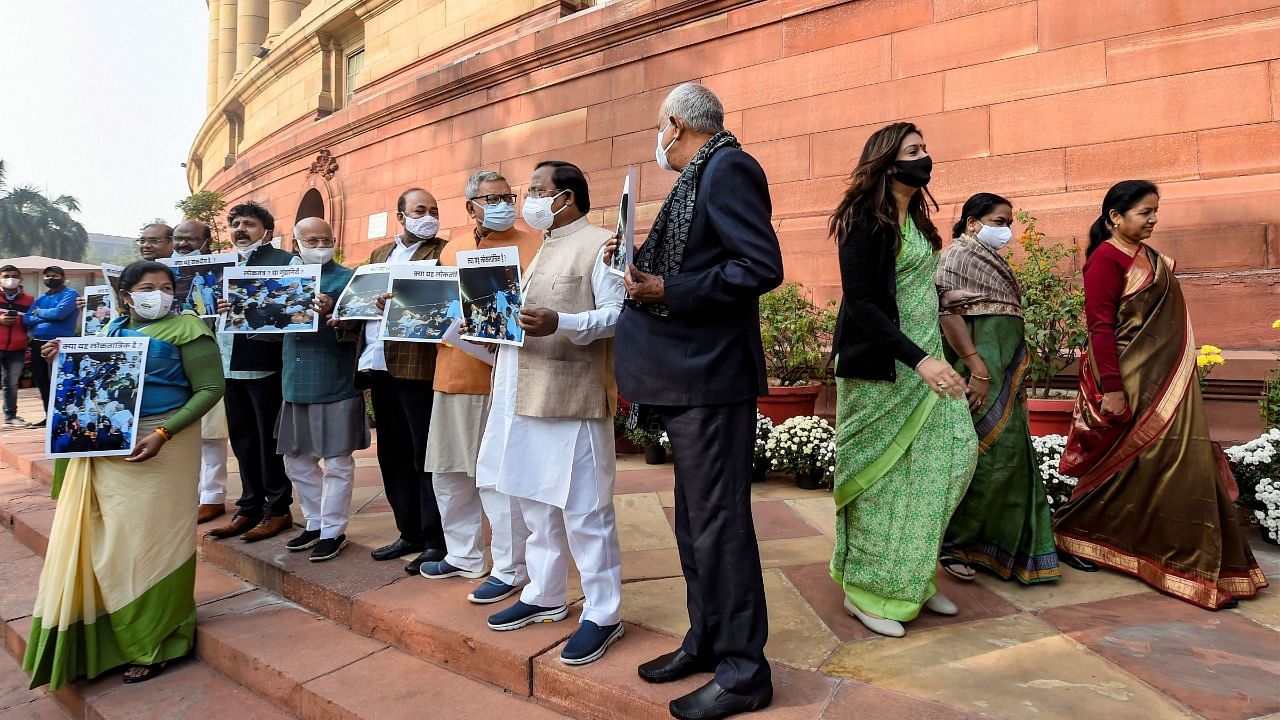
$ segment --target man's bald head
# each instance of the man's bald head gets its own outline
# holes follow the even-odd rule
[[[301,243],[305,237],[309,235],[318,236],[332,239],[333,235],[332,229],[328,222],[322,218],[316,217],[311,217],[303,219],[295,224],[293,232],[295,241]]]
[[[173,229],[173,240],[175,253],[184,255],[197,253],[202,254],[207,254],[212,236],[211,230],[207,224],[197,220],[185,220]]]
[[[324,264],[332,259],[336,242],[330,225],[323,218],[313,217],[302,220],[295,224],[293,234],[298,253],[306,263]]]

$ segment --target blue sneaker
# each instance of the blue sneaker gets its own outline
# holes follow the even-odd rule
[[[490,604],[502,601],[519,590],[519,586],[506,584],[491,574],[486,581],[477,587],[468,596],[469,601],[476,604]]]
[[[620,623],[601,627],[588,620],[584,620],[577,631],[571,636],[561,654],[560,658],[563,663],[569,665],[581,665],[593,662],[604,655],[608,647],[624,635],[624,626]]]
[[[435,579],[454,577],[462,577],[470,579],[477,579],[485,576],[487,572],[483,570],[477,571],[467,571],[453,566],[443,559],[436,561],[425,561],[420,566],[419,574],[424,578]]]
[[[527,604],[518,600],[514,605],[489,617],[487,625],[490,629],[498,631],[509,631],[519,629],[533,623],[546,623],[555,622],[565,619],[568,614],[568,605],[561,605],[557,607],[544,607]]]

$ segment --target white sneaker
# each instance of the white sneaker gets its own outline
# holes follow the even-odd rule
[[[844,601],[845,611],[858,620],[869,629],[878,634],[890,637],[901,637],[905,636],[905,630],[901,623],[890,619],[874,616],[863,612],[846,597]]]
[[[959,609],[956,604],[940,592],[937,592],[925,602],[925,607],[931,611],[938,614],[948,616],[953,616],[959,614]]]

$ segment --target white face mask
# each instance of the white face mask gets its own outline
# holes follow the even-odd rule
[[[331,247],[325,248],[315,248],[299,247],[299,254],[303,261],[308,264],[317,264],[322,265],[328,263],[334,256],[335,252],[335,248]]]
[[[18,278],[3,278],[0,282],[0,286],[7,290],[12,290],[18,288],[22,281]]]
[[[560,195],[567,191],[563,190],[553,196],[535,198],[526,196],[522,212],[523,218],[532,228],[543,231],[552,227],[556,215],[569,205],[562,206],[559,210],[552,211],[551,206]]]
[[[241,247],[236,245],[236,251],[240,256],[242,258],[246,259],[259,247],[263,244],[262,239],[247,246]]]
[[[673,140],[664,147],[663,142],[663,137],[666,129],[665,127],[659,130],[658,134],[656,151],[655,156],[658,164],[663,171],[675,171],[675,168],[671,166],[667,157],[667,153],[677,140]]]
[[[174,295],[158,290],[153,291],[140,291],[130,292],[130,298],[133,309],[137,316],[145,320],[155,320],[163,317],[169,313],[174,299]]]
[[[1012,239],[1012,230],[1008,227],[999,227],[987,226],[980,223],[980,229],[976,235],[977,239],[995,250],[999,250],[1006,246]]]
[[[402,214],[404,227],[407,232],[417,238],[428,239],[436,236],[438,232],[440,224],[438,219],[428,213],[419,218],[415,218],[411,217],[406,214]]]

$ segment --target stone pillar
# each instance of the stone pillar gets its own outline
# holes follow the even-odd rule
[[[269,36],[274,36],[279,34],[299,18],[303,8],[307,5],[307,0],[270,0],[269,9]]]
[[[220,51],[219,46],[221,29],[219,19],[220,0],[207,0],[209,15],[208,55],[207,60],[207,108],[212,108],[220,96],[218,92],[218,66]]]
[[[219,32],[217,73],[218,81],[217,94],[220,99],[227,92],[236,71],[237,13],[237,0],[210,0],[219,4]]]
[[[235,68],[237,75],[247,70],[254,58],[254,54],[266,39],[268,26],[268,9],[267,0],[238,0],[237,7]]]

